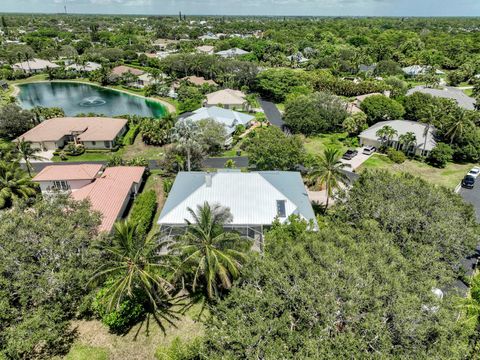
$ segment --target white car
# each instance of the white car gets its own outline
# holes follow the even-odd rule
[[[469,175],[475,178],[477,178],[479,176],[480,172],[480,167],[475,167],[473,168],[469,171],[467,175]]]

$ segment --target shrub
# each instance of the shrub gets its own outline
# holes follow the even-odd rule
[[[402,151],[396,150],[392,148],[389,148],[387,151],[387,155],[389,159],[398,164],[405,162],[406,158],[406,156]]]
[[[170,192],[170,191],[173,185],[173,180],[169,178],[165,178],[167,179],[163,179],[163,189],[166,195],[167,194]]]
[[[119,306],[108,312],[108,306],[109,298],[107,295],[108,286],[112,284],[108,280],[103,287],[99,290],[92,304],[92,310],[110,330],[115,333],[123,333],[142,318],[145,314],[145,310],[139,299],[135,296],[120,303]]]
[[[151,228],[154,216],[156,212],[157,206],[157,199],[156,194],[154,190],[150,190],[144,192],[137,197],[134,202],[131,210],[130,217],[133,222],[137,224],[137,230],[141,236],[145,236]]]
[[[431,165],[440,168],[444,168],[447,164],[452,158],[454,152],[452,148],[448,144],[442,143],[438,143],[435,148],[431,150],[429,155],[427,158],[427,162]]]
[[[139,132],[140,128],[140,126],[138,125],[133,125],[125,135],[123,139],[123,145],[131,145],[134,143],[135,139]]]
[[[84,145],[80,144],[69,143],[64,149],[66,154],[72,156],[78,156],[84,153],[85,152],[85,148]]]
[[[159,360],[184,360],[197,359],[198,355],[201,351],[203,344],[203,339],[198,337],[189,342],[184,342],[177,336],[168,347],[159,347],[155,353],[155,357]]]

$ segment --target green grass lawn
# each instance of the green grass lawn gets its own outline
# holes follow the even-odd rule
[[[322,154],[325,149],[330,147],[337,149],[341,152],[345,151],[350,147],[345,144],[345,140],[347,139],[347,133],[335,133],[331,134],[322,134],[317,136],[307,137],[303,138],[304,145],[307,152],[314,155],[318,155]]]
[[[39,74],[23,79],[16,80],[8,82],[11,84],[19,84],[33,82],[38,81],[42,81],[47,80],[47,74]]]
[[[473,94],[473,89],[466,89],[462,91],[468,96],[472,96]]]
[[[52,159],[53,162],[78,162],[101,161],[107,161],[114,154],[119,154],[120,150],[116,153],[112,152],[103,152],[95,153],[85,152],[84,154],[77,156],[67,156],[67,160],[63,160],[58,156],[54,156]]]
[[[70,352],[65,356],[64,360],[109,360],[109,355],[107,348],[89,346],[81,344],[75,344],[70,350]]]
[[[445,169],[439,169],[431,166],[425,163],[415,160],[408,160],[401,164],[394,164],[387,156],[380,154],[374,154],[355,171],[359,174],[366,169],[381,169],[397,173],[405,172],[420,177],[429,182],[437,185],[441,185],[454,190],[464,176],[474,164],[459,164],[449,163]]]

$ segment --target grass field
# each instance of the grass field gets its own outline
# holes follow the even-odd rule
[[[394,164],[387,156],[379,154],[374,154],[355,171],[359,174],[366,169],[382,169],[397,173],[405,172],[422,178],[431,183],[444,186],[448,188],[453,189],[457,186],[463,177],[474,164],[459,164],[449,163],[445,169],[438,169],[422,162],[414,160],[408,160],[401,164]]]
[[[304,137],[303,140],[304,145],[307,152],[314,155],[321,155],[326,148],[331,147],[337,149],[341,152],[346,151],[349,147],[344,143],[347,138],[347,133],[334,133],[332,134],[323,134],[316,136],[308,137]]]
[[[108,351],[106,348],[99,347],[95,347],[81,344],[75,344],[65,358],[65,360],[109,360]]]

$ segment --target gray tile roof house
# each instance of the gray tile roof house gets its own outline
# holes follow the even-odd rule
[[[225,128],[227,134],[226,143],[228,143],[236,129],[237,125],[243,125],[247,128],[255,118],[254,116],[231,110],[222,108],[215,106],[200,108],[191,113],[188,113],[187,116],[182,117],[182,119],[189,119],[196,122],[201,120],[208,119],[212,119],[219,123],[223,124]]]
[[[198,205],[202,205],[206,202],[213,204],[219,204],[230,209],[234,220],[225,227],[234,229],[252,238],[263,234],[264,227],[269,227],[277,217],[281,223],[286,222],[290,215],[295,214],[308,221],[312,221],[313,227],[317,227],[316,219],[301,176],[299,172],[269,171],[244,173],[238,170],[224,170],[216,173],[198,172],[179,172],[160,215],[158,222],[164,233],[171,233],[179,230],[184,232],[186,225],[186,220],[193,220],[187,209],[191,208],[195,211]]]
[[[465,94],[461,89],[457,89],[453,87],[445,87],[440,89],[436,88],[430,88],[423,86],[418,86],[411,89],[407,92],[407,95],[410,95],[416,92],[419,92],[432,95],[432,96],[452,99],[456,101],[459,106],[467,110],[475,110],[475,99]]]
[[[389,126],[397,131],[397,135],[392,139],[393,143],[392,146],[395,147],[401,146],[398,142],[400,136],[409,132],[413,132],[416,138],[415,153],[421,156],[424,149],[426,153],[422,155],[426,155],[436,146],[435,135],[435,128],[431,125],[425,139],[425,136],[427,125],[422,123],[406,120],[391,120],[389,121],[383,121],[377,123],[360,133],[359,137],[361,146],[369,146],[369,145],[377,147],[377,148],[381,146],[381,139],[376,134],[378,130],[385,126]]]
[[[216,52],[215,54],[219,55],[219,56],[227,58],[232,57],[244,55],[249,54],[249,52],[239,48],[233,48],[227,50]]]

